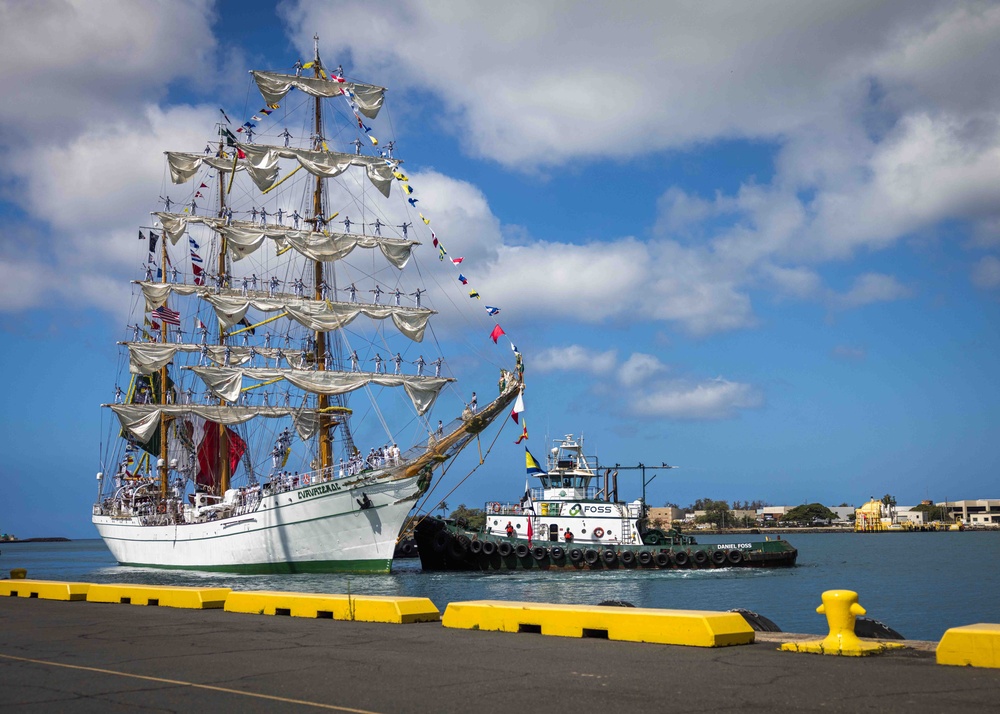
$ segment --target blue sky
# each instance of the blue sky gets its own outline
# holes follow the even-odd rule
[[[890,491],[900,501],[997,497],[1000,382],[994,375],[1000,322],[1000,5],[992,2],[678,3],[283,2],[96,3],[51,1],[0,6],[0,55],[3,72],[0,197],[0,362],[4,370],[1,531],[30,536],[92,537],[89,514],[108,416],[97,405],[111,400],[131,280],[143,258],[133,237],[165,187],[162,150],[195,147],[222,105],[242,116],[260,103],[248,90],[247,69],[283,69],[310,52],[315,33],[327,64],[390,89],[379,131],[391,130],[452,254],[463,254],[483,300],[503,308],[501,324],[526,357],[528,446],[539,457],[553,437],[580,432],[605,462],[679,463],[683,468],[659,476],[648,493],[652,505],[709,498],[856,504]],[[521,487],[523,452],[509,423],[484,467],[446,499],[453,505],[516,497]],[[489,393],[496,376],[455,351],[446,355],[465,389]],[[501,364],[509,356],[478,333],[466,337],[476,354]],[[449,473],[449,488],[474,465],[470,456]]]

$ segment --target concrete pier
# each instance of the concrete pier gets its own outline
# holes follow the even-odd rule
[[[932,648],[906,649],[871,658],[842,658],[779,652],[776,640],[716,649],[443,628],[440,623],[384,624],[231,613],[220,610],[196,610],[0,597],[0,694],[3,711],[117,712],[151,707],[159,710],[277,712],[317,709],[353,712],[506,713],[516,711],[584,712],[821,710],[837,712],[994,711],[1000,684],[1000,670],[937,666]]]

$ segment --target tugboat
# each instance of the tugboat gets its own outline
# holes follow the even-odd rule
[[[462,518],[454,521],[428,517],[417,524],[413,532],[424,571],[472,570],[488,571],[521,570],[706,569],[740,567],[794,567],[798,550],[784,540],[751,541],[743,535],[725,544],[698,544],[694,538],[675,529],[663,530],[649,526],[646,505],[642,499],[626,502],[617,500],[616,478],[606,469],[602,487],[596,458],[583,455],[583,440],[569,435],[556,441],[547,458],[546,472],[526,448],[527,476],[540,479],[540,488],[530,488],[526,482],[525,496],[517,503],[487,502],[485,526],[473,530]]]

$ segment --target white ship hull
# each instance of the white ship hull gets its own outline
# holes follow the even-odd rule
[[[336,481],[317,484],[262,497],[257,508],[231,517],[201,522],[162,525],[148,524],[157,517],[94,515],[93,522],[115,558],[121,565],[247,573],[341,572],[386,572],[390,570],[396,541],[418,493],[417,476],[404,479],[381,481],[340,489]],[[371,500],[371,507],[361,509],[356,499],[362,498],[362,492]]]

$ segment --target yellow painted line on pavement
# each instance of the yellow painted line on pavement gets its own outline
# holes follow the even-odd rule
[[[231,694],[319,708],[355,714],[380,714],[376,712],[323,703],[264,694],[216,686],[129,673],[106,669],[55,662],[9,655],[0,653],[0,658],[30,663],[119,676],[154,682],[195,688]]]

